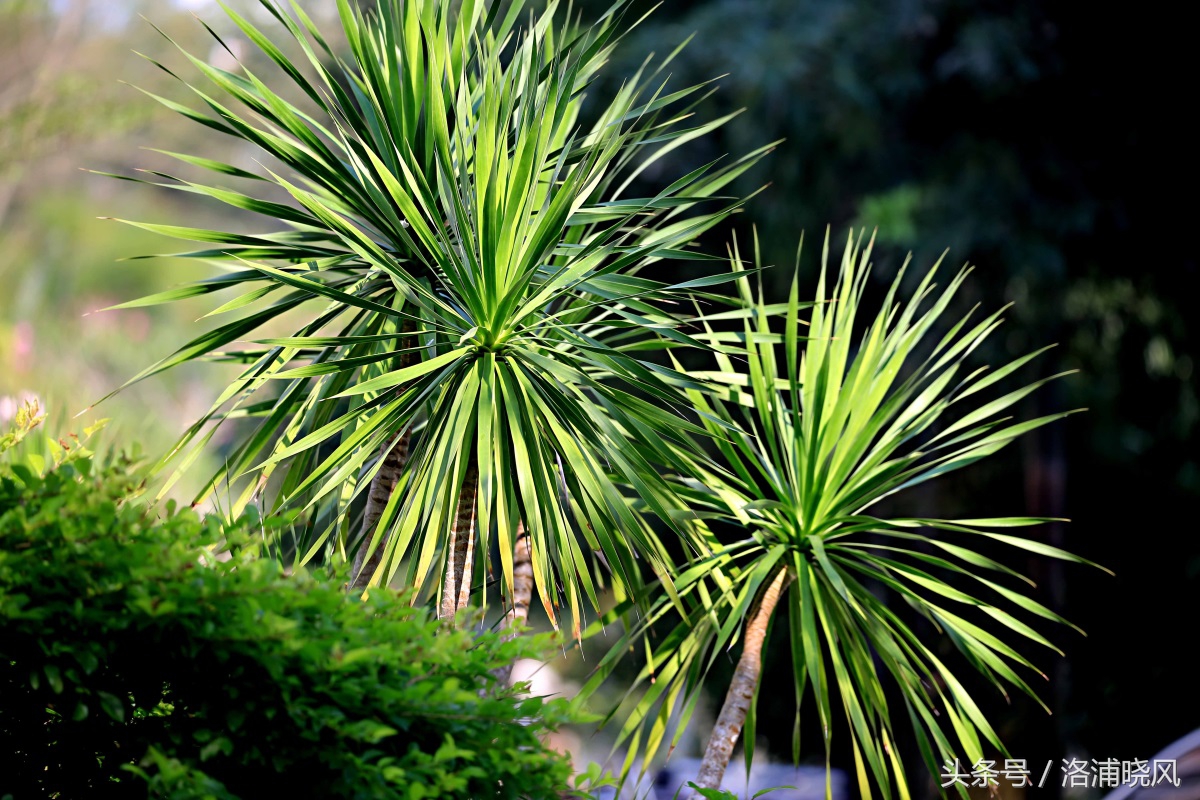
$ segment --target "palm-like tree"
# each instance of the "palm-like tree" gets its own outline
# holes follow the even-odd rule
[[[1059,623],[1065,620],[1005,582],[1018,574],[974,547],[973,542],[1000,543],[1054,558],[1084,561],[1057,548],[1003,531],[1046,522],[1035,518],[937,519],[873,516],[870,509],[884,497],[983,459],[1030,430],[1062,418],[1066,412],[1018,422],[1001,415],[1049,379],[1034,381],[987,401],[980,395],[1033,360],[1041,350],[991,370],[966,371],[965,360],[1001,322],[1000,310],[972,324],[969,313],[937,337],[937,325],[968,272],[964,268],[938,293],[932,268],[909,299],[902,297],[902,270],[877,313],[859,334],[871,246],[850,239],[831,292],[826,281],[827,241],[810,321],[802,320],[796,280],[787,303],[769,307],[754,293],[735,248],[732,261],[744,307],[742,331],[716,331],[706,323],[708,340],[741,343],[718,354],[719,370],[707,375],[719,389],[687,392],[719,450],[719,468],[695,460],[688,478],[696,505],[743,528],[746,538],[724,546],[698,522],[709,551],[676,577],[675,588],[689,611],[652,652],[631,692],[650,681],[619,735],[648,760],[662,743],[674,713],[683,732],[712,662],[741,638],[741,656],[707,746],[697,786],[717,789],[743,729],[747,761],[753,756],[754,705],[760,686],[762,653],[772,621],[786,616],[795,680],[798,737],[800,700],[811,686],[828,756],[835,726],[833,704],[839,701],[847,721],[863,797],[874,783],[885,796],[909,794],[896,749],[897,710],[887,703],[882,672],[889,673],[924,759],[935,775],[941,759],[964,755],[972,762],[983,757],[983,746],[1005,748],[960,680],[897,612],[896,600],[912,608],[947,636],[970,664],[1004,693],[1006,684],[1037,698],[1013,665],[1036,668],[987,624],[1042,646],[1054,646],[1012,610]],[[593,692],[631,642],[681,604],[664,600],[603,659],[584,694]]]
[[[696,343],[658,303],[725,278],[717,276],[670,286],[650,276],[662,259],[701,258],[687,245],[740,204],[717,194],[769,148],[722,166],[706,165],[643,197],[625,197],[628,187],[659,155],[724,123],[727,118],[685,127],[701,86],[665,93],[659,70],[642,69],[584,129],[579,120],[586,89],[612,49],[623,2],[594,27],[555,23],[555,3],[520,29],[521,6],[469,1],[384,2],[369,16],[338,0],[350,57],[344,59],[293,1],[290,15],[269,0],[261,0],[302,55],[295,61],[250,22],[229,11],[241,31],[301,92],[290,101],[245,67],[235,74],[186,56],[222,93],[253,113],[237,111],[193,85],[209,114],[158,97],[168,107],[256,147],[272,165],[256,172],[209,159],[171,153],[188,164],[248,182],[239,190],[161,176],[171,188],[197,193],[282,223],[286,230],[256,235],[141,223],[140,227],[212,246],[182,255],[222,265],[225,274],[125,305],[165,302],[235,287],[250,289],[213,312],[240,311],[270,299],[271,303],[199,337],[133,380],[197,359],[236,361],[248,365],[162,463],[180,462],[168,487],[228,419],[258,420],[200,495],[248,476],[233,511],[271,490],[276,503],[308,508],[313,521],[299,549],[304,561],[325,550],[347,559],[358,546],[356,587],[387,582],[402,568],[415,597],[440,574],[444,614],[450,617],[469,600],[476,548],[486,556],[497,539],[506,596],[514,595],[514,552],[528,554],[534,584],[551,618],[564,602],[577,625],[584,601],[598,606],[598,554],[617,584],[635,588],[641,580],[639,556],[670,586],[670,569],[661,542],[636,522],[624,486],[633,486],[642,503],[668,521],[679,517],[680,503],[653,464],[683,466],[678,453],[694,452],[693,434],[703,434],[660,406],[678,401],[678,386],[699,386],[642,358],[647,347]],[[293,335],[259,338],[255,347],[225,350],[293,310],[301,314]],[[528,531],[528,547],[516,547],[517,531]]]

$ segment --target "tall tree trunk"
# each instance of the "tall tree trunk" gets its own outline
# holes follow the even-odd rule
[[[405,430],[393,444],[386,442],[380,452],[384,461],[370,485],[361,528],[362,541],[354,559],[351,581],[348,586],[349,591],[362,590],[366,588],[382,560],[387,544],[387,535],[383,537],[369,557],[367,557],[371,537],[395,488],[407,460],[410,441],[410,430]]]
[[[769,622],[784,589],[792,578],[786,569],[782,569],[765,591],[747,623],[743,639],[743,649],[728,690],[726,698],[706,748],[696,783],[701,788],[719,789],[735,745],[741,733],[760,678],[762,649]],[[702,797],[698,793],[693,796],[693,800]]]
[[[513,560],[513,604],[506,617],[506,629],[526,624],[531,603],[533,586],[533,570],[530,543],[530,535],[521,522],[518,527]]]
[[[473,566],[475,513],[478,476],[476,467],[473,461],[468,466],[460,492],[454,523],[450,531],[448,546],[449,555],[444,577],[440,616],[446,622],[453,626],[456,612],[468,605]]]
[[[526,624],[532,596],[533,582],[533,571],[530,546],[530,536],[521,522],[518,526],[513,558],[512,606],[507,612],[503,628],[506,632],[504,636],[506,640],[516,636],[515,626]],[[492,672],[503,686],[510,682],[513,665],[510,663]]]
[[[382,538],[368,559],[367,554],[371,537],[396,486],[408,458],[411,429],[405,429],[393,443],[384,443],[379,456],[384,460],[369,486],[360,532],[360,546],[355,556],[348,591],[364,590],[368,585],[383,557],[388,539],[387,534]],[[398,358],[398,369],[403,369],[414,365],[418,361],[416,337],[411,335],[415,329],[412,322],[407,321],[402,325],[401,350],[406,350]]]

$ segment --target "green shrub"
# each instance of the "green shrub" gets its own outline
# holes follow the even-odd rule
[[[379,591],[368,602],[347,598],[336,579],[301,573],[289,576],[271,559],[255,557],[264,522],[251,515],[229,524],[171,507],[156,510],[134,500],[140,479],[127,463],[100,464],[84,452],[41,473],[37,464],[0,463],[0,753],[5,754],[0,797],[200,797],[275,796],[361,798],[550,797],[570,777],[567,759],[545,748],[538,737],[567,718],[563,702],[521,698],[513,689],[497,686],[489,671],[517,658],[545,652],[546,639],[523,637],[505,643],[497,635],[439,631],[435,621],[389,592]]]

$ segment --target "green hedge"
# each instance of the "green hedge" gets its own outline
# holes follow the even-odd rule
[[[367,603],[346,596],[337,580],[308,574],[286,575],[273,560],[255,557],[262,523],[252,515],[229,525],[187,510],[155,509],[134,500],[139,480],[126,463],[101,466],[81,456],[42,473],[27,464],[0,464],[0,751],[3,755],[0,797],[213,797],[462,798],[553,797],[571,773],[566,758],[547,750],[538,737],[567,718],[565,702],[527,699],[496,685],[489,671],[518,657],[545,653],[546,640],[523,637],[508,643],[495,636],[439,631],[436,622],[392,593],[379,592]]]

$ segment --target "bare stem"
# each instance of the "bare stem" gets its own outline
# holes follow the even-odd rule
[[[355,556],[348,589],[352,591],[366,589],[379,565],[386,550],[388,537],[385,533],[368,558],[370,539],[397,484],[408,457],[411,431],[405,430],[393,444],[385,444],[381,452],[384,461],[371,482],[362,521],[362,542]]]
[[[469,599],[471,575],[473,563],[475,512],[478,477],[476,465],[472,462],[467,469],[459,495],[456,516],[449,535],[448,549],[449,555],[444,578],[440,617],[453,626],[456,613],[467,605]]]
[[[380,454],[383,462],[373,478],[369,488],[360,531],[360,546],[355,556],[348,591],[362,590],[369,586],[386,550],[389,532],[385,532],[368,559],[367,553],[370,548],[371,538],[396,487],[404,467],[408,459],[411,429],[405,429],[393,443],[385,443]],[[414,329],[412,322],[405,322],[402,329],[401,347],[404,351],[398,358],[398,368],[403,369],[414,365],[418,359],[416,351],[416,337],[412,336]]]
[[[746,625],[743,640],[743,650],[732,679],[722,708],[706,748],[696,783],[701,788],[719,789],[734,748],[743,728],[761,676],[761,663],[762,649],[769,623],[783,590],[792,578],[786,569],[782,569],[760,597],[758,605]],[[693,800],[702,797],[698,793],[693,796]]]
[[[515,627],[526,624],[531,601],[533,585],[533,571],[530,546],[530,537],[522,522],[518,526],[513,558],[512,606],[507,613],[504,624],[505,639],[511,639],[517,635]],[[493,672],[502,685],[510,683],[513,664],[509,663]]]

